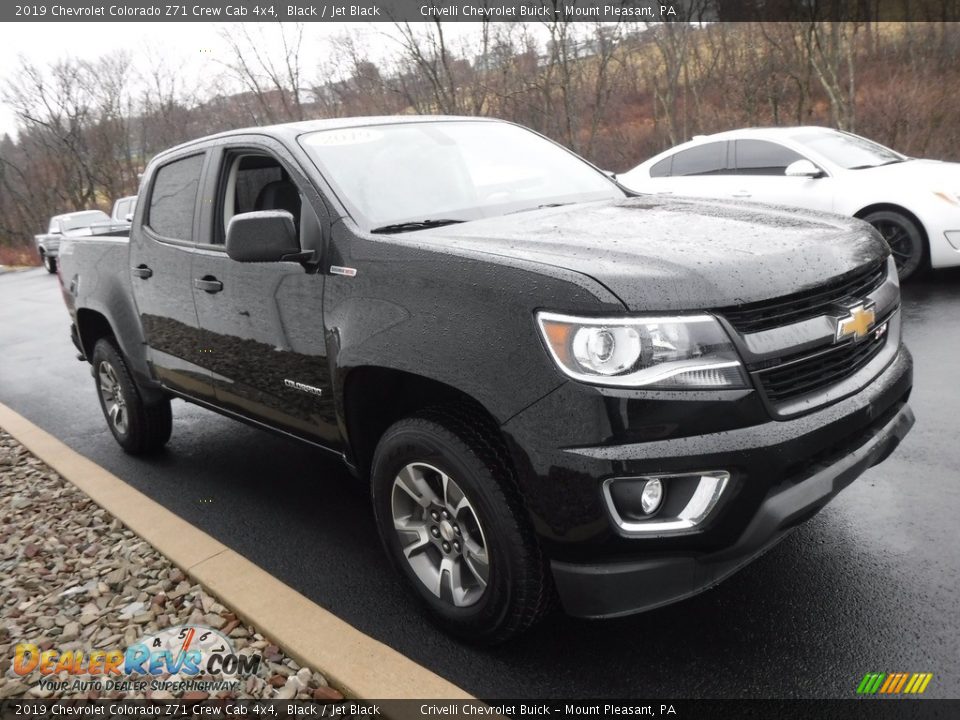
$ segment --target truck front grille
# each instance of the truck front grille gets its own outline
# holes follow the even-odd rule
[[[769,400],[775,403],[787,400],[831,386],[853,375],[871,361],[885,345],[888,333],[873,333],[867,339],[859,341],[850,340],[846,343],[805,355],[773,367],[754,373]],[[889,317],[876,324],[878,328],[888,321]]]
[[[783,326],[830,313],[831,307],[848,297],[863,298],[881,285],[887,276],[887,260],[881,260],[823,286],[774,299],[720,309],[716,311],[725,317],[738,332],[746,334]]]

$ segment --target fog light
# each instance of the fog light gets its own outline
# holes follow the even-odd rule
[[[660,479],[651,479],[645,483],[641,496],[641,506],[644,513],[649,515],[655,512],[659,507],[663,499],[663,485]]]
[[[732,484],[729,471],[716,470],[699,472],[611,478],[603,482],[601,490],[612,520],[620,534],[631,536],[671,533],[696,532],[716,508],[724,492]]]

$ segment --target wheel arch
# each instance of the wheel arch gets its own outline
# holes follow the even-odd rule
[[[397,421],[428,408],[453,405],[466,406],[481,420],[500,433],[500,424],[489,410],[475,398],[459,389],[437,380],[410,372],[381,366],[362,366],[351,369],[344,379],[341,406],[341,423],[345,432],[350,460],[362,477],[367,475],[376,446],[386,430]]]
[[[148,401],[160,399],[164,396],[159,384],[154,382],[150,376],[140,369],[136,361],[132,358],[122,333],[117,332],[115,325],[104,313],[97,309],[84,307],[77,309],[75,321],[78,339],[85,359],[90,362],[97,342],[105,337],[112,338],[129,364],[135,380],[140,391]]]
[[[926,247],[928,257],[929,255],[929,237],[926,229],[923,223],[916,214],[901,205],[895,203],[884,202],[880,203],[874,203],[862,208],[854,213],[853,216],[858,219],[863,219],[871,213],[881,211],[889,211],[898,213],[903,215],[915,223],[921,234],[922,239]]]
[[[86,308],[77,309],[76,321],[78,337],[85,356],[89,360],[92,356],[93,350],[97,342],[104,337],[117,337],[107,317],[98,311]]]

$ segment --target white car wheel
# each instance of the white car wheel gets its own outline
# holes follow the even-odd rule
[[[862,219],[874,226],[887,242],[891,249],[898,271],[901,280],[905,280],[915,274],[924,264],[926,253],[926,247],[922,233],[916,223],[908,217],[898,212],[884,210],[871,213]]]

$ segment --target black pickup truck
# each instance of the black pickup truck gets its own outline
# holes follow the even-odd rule
[[[541,136],[510,123],[466,118],[405,117],[318,121],[231,132],[181,145],[154,158],[144,175],[129,239],[66,240],[61,250],[61,277],[73,322],[73,341],[89,362],[109,428],[126,452],[158,451],[172,435],[171,399],[179,398],[336,453],[371,488],[373,509],[387,554],[434,619],[451,633],[480,642],[499,642],[534,624],[557,597],[567,613],[590,618],[623,615],[673,602],[709,588],[766,550],[895,448],[911,427],[912,360],[902,342],[898,277],[886,243],[868,225],[853,219],[729,202],[632,195],[596,168]]]

